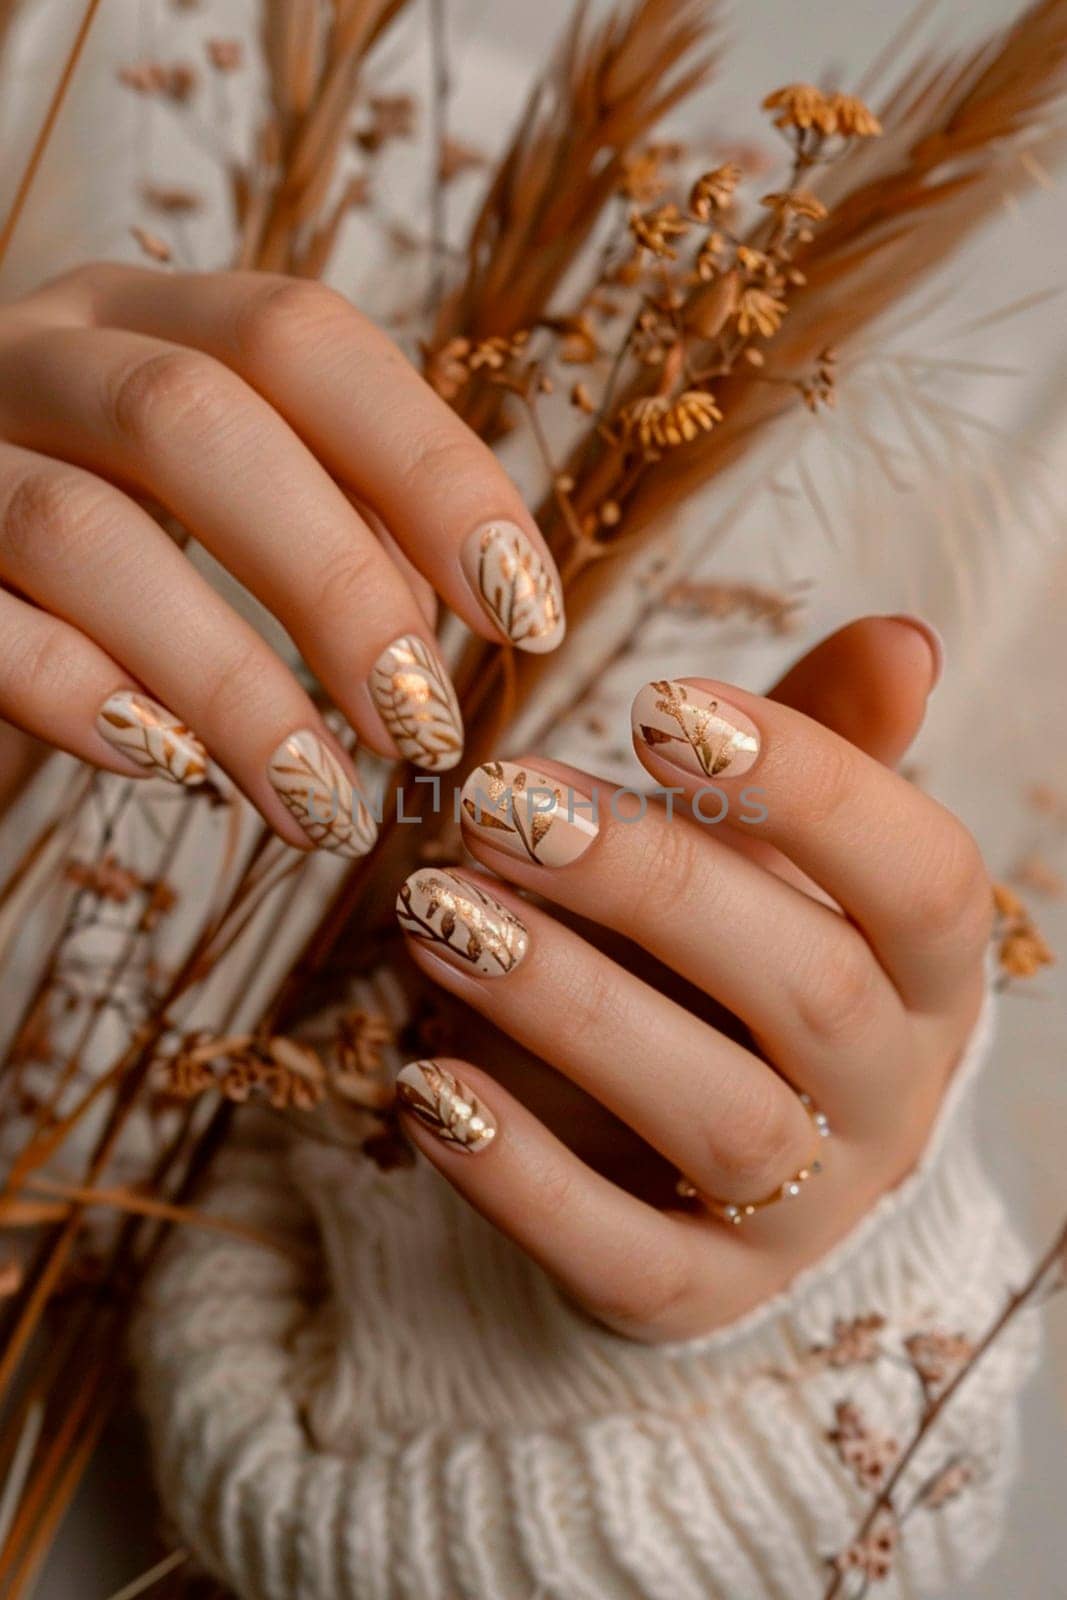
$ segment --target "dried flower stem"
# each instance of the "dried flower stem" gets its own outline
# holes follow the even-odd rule
[[[881,1512],[892,1510],[894,1494],[917,1452],[945,1409],[990,1348],[1023,1310],[1036,1301],[1049,1275],[1058,1267],[1061,1273],[1067,1249],[1067,1220],[1051,1244],[1039,1259],[1023,1286],[1009,1297],[999,1314],[975,1346],[971,1355],[943,1390],[927,1405],[914,1435],[899,1457],[884,1486],[873,1500],[853,1542],[860,1542],[870,1533]],[[824,1600],[838,1600],[847,1572],[835,1568],[824,1594]]]
[[[18,186],[7,217],[0,231],[0,265],[2,265],[25,206],[64,102],[101,1],[89,0],[65,62]]]

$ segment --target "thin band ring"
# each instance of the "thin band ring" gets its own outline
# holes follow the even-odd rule
[[[766,1196],[751,1202],[738,1202],[724,1201],[705,1195],[684,1176],[680,1176],[676,1184],[676,1192],[679,1197],[687,1199],[698,1199],[710,1212],[721,1220],[735,1226],[757,1213],[781,1202],[799,1196],[804,1185],[824,1169],[820,1159],[813,1159]],[[798,1098],[809,1116],[819,1141],[830,1137],[831,1130],[827,1116],[817,1108],[808,1093],[800,1093]]]

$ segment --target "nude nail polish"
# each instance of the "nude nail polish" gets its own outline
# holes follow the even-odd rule
[[[470,1089],[446,1069],[431,1061],[423,1060],[406,1064],[396,1077],[397,1099],[443,1142],[459,1152],[475,1154],[485,1150],[497,1133],[497,1122],[490,1110]]]
[[[461,791],[464,833],[520,859],[545,867],[563,867],[581,858],[599,833],[595,804],[590,797],[532,767],[508,762],[489,762],[471,772]]]
[[[634,734],[661,759],[690,774],[712,779],[737,777],[749,771],[758,758],[760,747],[759,730],[747,715],[720,698],[678,681],[660,680],[644,686],[633,703],[632,716]]]
[[[546,653],[556,648],[563,639],[565,627],[561,585],[554,563],[542,556],[522,529],[508,520],[484,523],[469,536],[461,553],[461,564],[468,580],[490,618],[513,645],[530,653]]]
[[[385,726],[403,756],[428,771],[450,770],[460,760],[463,748],[462,720],[454,688],[441,662],[429,645],[417,636],[405,635],[391,643],[376,660],[369,679],[370,692]]]
[[[486,977],[505,975],[517,968],[528,948],[528,932],[520,920],[493,896],[469,880],[445,869],[422,868],[411,874],[399,891],[395,909],[401,928],[459,968]]]
[[[268,778],[283,804],[313,844],[352,859],[360,858],[369,852],[377,839],[377,825],[363,799],[335,755],[313,731],[305,729],[290,734],[276,749],[268,764]]]
[[[195,787],[205,781],[208,759],[205,747],[192,731],[162,706],[142,693],[124,689],[112,694],[101,707],[96,720],[97,729],[106,741],[122,755],[147,771],[187,787]]]

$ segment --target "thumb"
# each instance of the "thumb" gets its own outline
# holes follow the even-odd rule
[[[819,643],[800,659],[769,693],[769,698],[803,712],[888,766],[896,766],[913,742],[924,719],[928,698],[940,678],[944,649],[937,631],[920,619],[902,615],[859,618]]]

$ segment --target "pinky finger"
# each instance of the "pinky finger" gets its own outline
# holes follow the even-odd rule
[[[688,1234],[677,1222],[598,1175],[490,1077],[463,1061],[441,1059],[412,1062],[398,1074],[397,1093],[407,1130],[418,1148],[471,1205],[518,1245],[593,1316],[631,1337],[651,1341],[673,1337],[684,1318],[690,1259]]]
[[[193,788],[207,776],[207,754],[200,740],[169,712],[131,683],[128,674],[103,650],[68,623],[0,589],[0,716],[28,733],[95,766],[126,776],[161,776]]]

